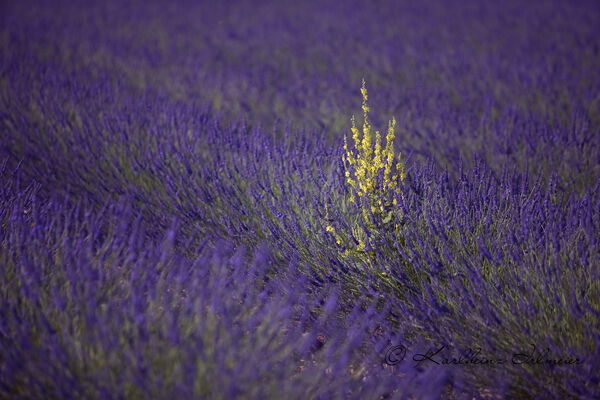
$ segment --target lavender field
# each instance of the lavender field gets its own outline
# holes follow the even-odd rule
[[[508,0],[180,1],[8,1],[0,9],[0,399],[597,399],[600,395],[600,4],[596,1]]]

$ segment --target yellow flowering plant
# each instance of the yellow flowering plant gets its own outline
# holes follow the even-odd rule
[[[360,205],[362,220],[353,227],[352,234],[358,243],[353,249],[347,249],[345,254],[352,253],[362,255],[368,254],[367,243],[374,244],[373,232],[381,236],[382,231],[398,231],[402,217],[402,213],[397,203],[397,194],[401,194],[400,188],[406,177],[405,165],[400,156],[396,157],[393,143],[395,138],[396,122],[395,118],[391,119],[388,124],[385,147],[382,146],[382,139],[380,131],[374,131],[369,119],[368,95],[364,78],[361,89],[363,117],[362,136],[353,115],[351,129],[354,145],[351,149],[345,135],[344,140],[344,153],[342,157],[346,184],[349,190],[349,201]],[[338,244],[345,242],[332,225],[328,225],[325,230],[334,235]]]

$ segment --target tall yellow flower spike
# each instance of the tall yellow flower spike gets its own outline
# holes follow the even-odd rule
[[[348,200],[353,203],[357,196],[366,200],[366,204],[362,202],[359,216],[369,228],[370,234],[365,231],[362,224],[357,222],[352,228],[352,232],[338,232],[331,223],[326,204],[325,211],[327,224],[325,228],[326,232],[334,236],[337,244],[347,248],[343,251],[342,256],[350,256],[357,255],[364,258],[373,267],[371,258],[374,254],[372,247],[378,239],[371,238],[371,234],[382,235],[389,230],[398,231],[402,217],[401,209],[397,206],[396,193],[401,193],[399,187],[404,181],[406,175],[403,161],[400,157],[396,160],[393,143],[395,139],[396,119],[392,118],[388,123],[385,147],[382,143],[382,136],[380,131],[374,131],[369,119],[368,93],[365,82],[363,78],[361,90],[363,117],[362,131],[357,127],[355,117],[351,118],[351,132],[354,145],[351,149],[345,134],[342,159],[344,167],[345,181],[352,195]],[[386,274],[380,271],[382,278]],[[354,240],[349,240],[350,235]]]
[[[372,212],[382,214],[389,211],[391,204],[385,204],[385,200],[393,190],[399,191],[398,180],[403,183],[406,175],[404,165],[400,157],[394,167],[395,156],[393,143],[395,138],[396,119],[392,118],[388,124],[385,148],[382,148],[380,131],[376,131],[373,139],[373,130],[369,120],[368,95],[364,78],[361,86],[363,118],[362,139],[353,115],[351,121],[351,130],[354,143],[354,149],[349,149],[346,137],[344,135],[344,147],[345,153],[342,158],[344,164],[346,181],[350,187],[351,191],[355,192],[358,196],[363,196],[369,199]],[[382,171],[383,180],[379,184],[376,180]],[[368,219],[368,211],[363,209],[364,219]],[[395,199],[392,205],[396,205]]]

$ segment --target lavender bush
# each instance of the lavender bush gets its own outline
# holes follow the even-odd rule
[[[10,2],[4,5],[0,56],[0,398],[62,398],[336,399],[438,398],[593,399],[599,394],[600,236],[600,42],[600,10],[594,2],[428,1],[417,2],[224,2],[216,5],[203,2]],[[375,185],[380,178],[385,198],[359,198],[348,183],[343,135],[352,135],[350,116],[359,113],[361,79],[369,84],[369,123],[378,128],[395,114],[394,147],[379,152],[407,155],[395,173],[379,177],[375,158],[362,160]],[[357,154],[371,153],[361,144]]]

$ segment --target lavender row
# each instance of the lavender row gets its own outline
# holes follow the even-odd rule
[[[172,4],[105,1],[98,4],[57,4],[51,8],[34,1],[9,5],[3,37],[5,88],[16,80],[6,69],[21,77],[13,90],[36,92],[40,89],[18,86],[23,79],[35,80],[50,67],[79,82],[78,73],[84,73],[86,80],[129,87],[134,98],[151,91],[176,102],[205,104],[229,123],[243,118],[264,126],[288,126],[321,132],[337,143],[348,128],[348,117],[356,111],[355,89],[365,77],[373,91],[374,121],[378,125],[392,114],[398,119],[400,147],[420,160],[434,158],[456,172],[461,162],[472,160],[475,153],[485,158],[498,172],[506,162],[547,177],[557,169],[562,179],[580,188],[598,179],[599,130],[598,95],[600,88],[598,33],[600,12],[593,2],[579,1],[566,4],[560,1],[504,2],[411,2],[381,1],[376,3],[354,2],[259,2],[238,1],[217,5],[200,2],[176,2]]]

